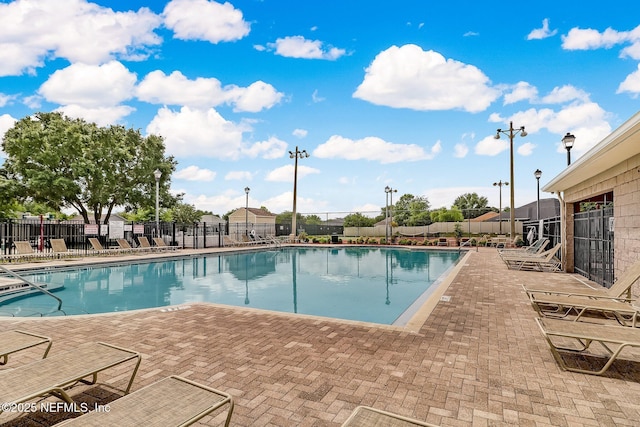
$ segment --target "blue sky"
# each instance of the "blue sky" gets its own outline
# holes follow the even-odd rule
[[[569,131],[577,137],[571,160],[575,160],[638,111],[640,88],[640,7],[618,0],[579,7],[544,0],[522,7],[503,1],[325,1],[241,0],[225,3],[203,0],[176,0],[166,1],[0,0],[0,136],[17,120],[38,111],[59,111],[103,125],[120,124],[164,136],[168,154],[175,156],[179,164],[172,180],[172,191],[185,194],[184,201],[220,215],[245,205],[244,187],[250,187],[249,204],[253,207],[265,206],[274,213],[292,209],[293,163],[288,150],[305,149],[311,156],[299,161],[297,212],[336,218],[351,212],[378,213],[385,203],[385,185],[399,190],[395,197],[407,193],[428,198],[432,208],[450,207],[457,196],[471,191],[488,198],[490,205],[498,207],[499,191],[492,183],[509,180],[509,139],[494,140],[496,129],[525,126],[528,136],[514,140],[516,206],[536,200],[535,169],[542,170],[541,186],[566,168],[566,154],[560,139]],[[508,202],[508,191],[503,186],[503,206]]]

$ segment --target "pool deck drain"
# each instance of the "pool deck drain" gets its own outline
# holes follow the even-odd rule
[[[640,425],[640,352],[625,351],[604,378],[560,371],[534,321],[535,315],[520,285],[575,282],[574,276],[566,274],[512,271],[505,268],[495,249],[482,248],[472,251],[443,295],[435,295],[435,306],[418,331],[407,331],[374,325],[203,304],[189,304],[191,308],[160,313],[158,309],[93,316],[38,319],[0,318],[0,331],[18,328],[53,337],[51,354],[75,347],[81,343],[100,340],[140,351],[144,357],[132,389],[136,390],[169,375],[180,375],[231,393],[237,402],[231,425],[271,427],[293,426],[316,427],[341,425],[357,405],[367,405],[445,426],[490,425],[561,426],[581,425],[626,426]],[[114,369],[99,375],[97,385],[76,385],[69,392],[77,402],[107,404],[122,394],[116,390],[126,384],[126,369]],[[51,426],[73,414],[37,412],[27,414],[5,413],[0,416],[0,426]],[[12,358],[9,367],[21,365],[42,355],[29,349]],[[203,419],[198,425],[221,426],[225,414],[216,413]],[[444,296],[452,297],[448,303],[439,300]]]

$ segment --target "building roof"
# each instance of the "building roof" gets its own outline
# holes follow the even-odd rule
[[[559,193],[571,188],[601,173],[611,169],[640,153],[640,111],[606,137],[590,150],[579,158],[543,187],[542,191]]]
[[[470,222],[482,222],[491,220],[499,216],[499,214],[500,213],[491,211],[483,214],[477,217],[470,219]]]

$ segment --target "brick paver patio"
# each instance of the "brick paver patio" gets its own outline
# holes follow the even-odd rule
[[[604,377],[564,372],[558,368],[534,320],[535,314],[520,286],[544,282],[575,282],[577,275],[510,271],[503,265],[495,249],[484,248],[471,252],[445,294],[451,299],[439,302],[418,332],[390,327],[203,304],[107,315],[38,319],[0,318],[0,331],[19,328],[50,336],[55,340],[50,354],[94,339],[141,351],[143,359],[133,390],[175,373],[233,394],[237,405],[231,423],[235,426],[339,426],[357,405],[367,405],[445,426],[521,425],[525,426],[640,425],[640,361],[640,354],[627,351]],[[79,402],[107,404],[122,394],[116,390],[125,386],[128,366],[100,374],[97,385],[78,385],[69,392]],[[1,426],[47,426],[73,415],[39,412],[26,415],[0,414]],[[38,358],[39,349],[22,352],[10,359],[10,366]],[[204,419],[200,425],[221,425],[225,414],[218,413]]]

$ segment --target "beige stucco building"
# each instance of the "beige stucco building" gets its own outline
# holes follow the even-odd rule
[[[574,162],[542,188],[543,191],[552,192],[559,197],[561,205],[563,252],[563,263],[566,271],[573,272],[578,254],[575,250],[574,217],[583,202],[589,203],[593,206],[613,206],[613,217],[608,219],[606,226],[613,239],[613,268],[616,279],[633,263],[640,259],[640,111],[590,150]]]
[[[229,235],[233,236],[238,239],[247,232],[254,230],[259,236],[275,235],[275,229],[276,215],[259,208],[239,208],[229,215]]]

